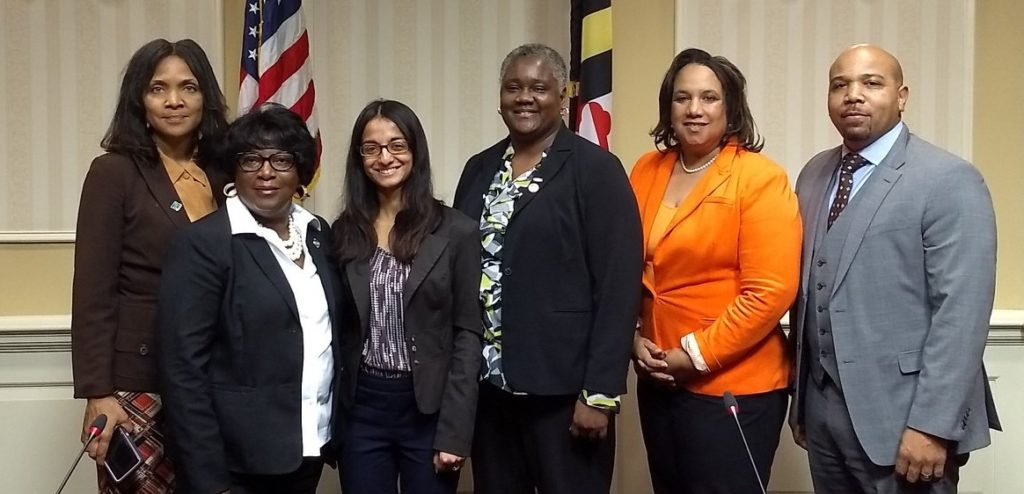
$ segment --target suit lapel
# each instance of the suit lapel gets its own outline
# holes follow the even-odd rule
[[[430,234],[424,239],[414,259],[405,285],[403,289],[403,305],[407,308],[416,291],[425,279],[447,246],[448,240],[443,237]]]
[[[254,234],[239,235],[240,239],[254,259],[257,265],[280,293],[294,316],[299,321],[299,317],[294,295],[278,262],[266,240]]]
[[[730,144],[723,149],[719,158],[706,173],[679,205],[666,230],[665,239],[673,229],[696,210],[705,199],[730,177],[732,169],[732,163],[736,155],[736,147]],[[672,173],[670,167],[668,175]]]
[[[672,173],[676,154],[672,152],[662,155],[653,173],[646,178],[647,183],[642,186],[646,189],[642,197],[637,197],[641,203],[640,207],[642,212],[643,230],[643,245],[647,246],[650,240],[650,233],[664,196],[665,191]]]
[[[333,283],[331,283],[331,272],[332,266],[328,261],[322,247],[322,235],[312,222],[308,225],[306,238],[307,248],[315,265],[328,302],[328,310],[331,321],[338,321],[335,304],[330,301],[336,300],[335,288]]]
[[[491,148],[479,157],[475,176],[471,178],[472,182],[468,187],[469,191],[461,204],[456,205],[471,218],[479,220],[485,207],[484,198],[495,175],[502,165],[502,154],[509,144],[507,138]]]
[[[806,199],[800,201],[801,214],[804,230],[802,245],[802,252],[801,285],[805,290],[809,279],[811,261],[817,236],[818,220],[823,203],[827,209],[826,192],[831,181],[834,170],[834,166],[839,164],[841,152],[841,147],[836,147],[833,151],[822,157],[823,163],[810,165],[814,167],[807,171],[811,174],[806,180],[806,188],[799,194]]]
[[[902,175],[900,169],[905,163],[908,131],[905,125],[899,137],[886,157],[877,167],[862,188],[852,200],[857,202],[855,207],[845,210],[843,214],[849,214],[850,227],[845,239],[837,268],[836,279],[833,285],[832,294],[834,295],[838,286],[840,286],[862,242],[864,234],[874,219],[879,208],[892,188]]]
[[[543,159],[533,176],[543,180],[536,193],[528,189],[516,200],[512,214],[512,218],[519,214],[539,193],[544,190],[546,184],[561,170],[572,154],[572,141],[575,135],[563,125],[556,136],[555,140],[547,152],[547,156]]]
[[[360,325],[361,342],[365,338],[368,333],[369,327],[369,308],[370,304],[369,285],[369,260],[352,260],[347,263],[345,269],[345,274],[357,309]]]
[[[160,208],[177,227],[182,227],[188,225],[190,221],[182,203],[179,198],[162,163],[158,161],[154,164],[145,164],[135,163],[147,186]]]

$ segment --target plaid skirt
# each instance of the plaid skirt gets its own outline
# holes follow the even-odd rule
[[[170,493],[174,491],[175,477],[172,461],[165,456],[163,425],[162,405],[159,395],[153,393],[117,391],[113,394],[129,416],[134,430],[127,430],[134,441],[143,459],[143,463],[119,484],[112,481],[105,467],[97,466],[98,491],[102,494],[125,494],[129,493],[148,494]]]

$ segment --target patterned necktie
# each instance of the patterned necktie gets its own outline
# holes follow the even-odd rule
[[[848,153],[842,160],[841,165],[838,188],[829,212],[828,223],[829,229],[848,204],[852,189],[853,181],[853,173],[870,162],[858,154],[854,153]]]

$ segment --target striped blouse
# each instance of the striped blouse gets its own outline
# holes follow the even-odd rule
[[[410,361],[405,341],[405,333],[403,313],[403,292],[410,268],[409,264],[402,263],[390,253],[378,247],[370,260],[370,308],[369,335],[364,345],[362,356],[363,367],[366,372],[383,377],[400,377],[411,371]]]

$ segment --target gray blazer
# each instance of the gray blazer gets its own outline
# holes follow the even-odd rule
[[[860,204],[842,214],[854,215],[841,255],[829,303],[840,380],[857,437],[873,464],[894,465],[903,429],[910,427],[951,441],[950,452],[960,454],[989,445],[989,428],[1000,428],[982,362],[994,294],[996,235],[992,201],[981,174],[969,163],[914,136],[905,126],[893,147],[853,200]],[[815,155],[801,172],[796,185],[805,231],[802,253],[801,286],[791,320],[796,322],[789,336],[796,346],[796,386],[790,424],[802,424],[805,413],[801,403],[810,365],[804,363],[803,336],[808,287],[818,215],[842,152],[838,146]]]

